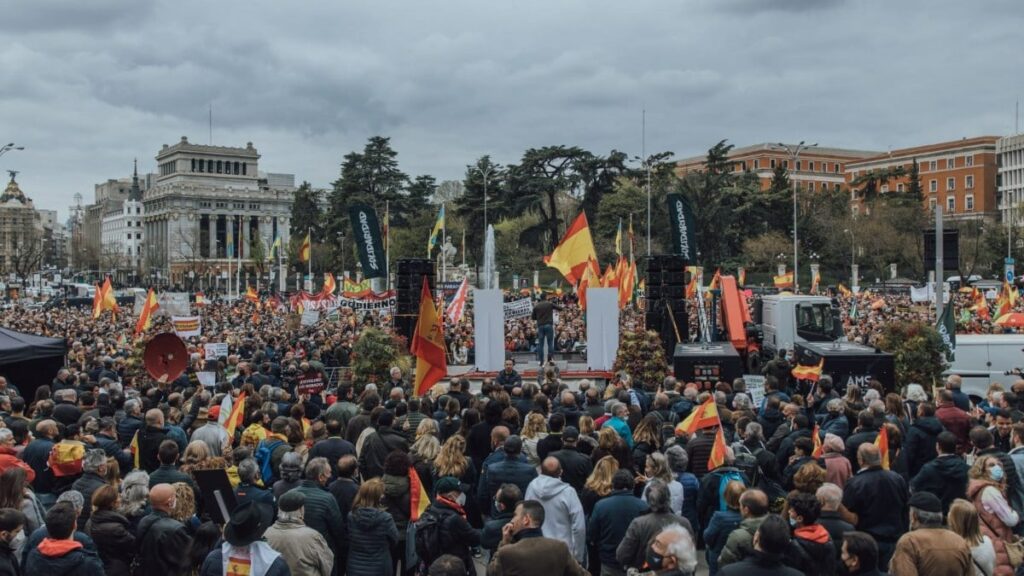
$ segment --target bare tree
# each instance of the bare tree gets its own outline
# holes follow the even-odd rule
[[[34,231],[26,235],[23,242],[13,247],[13,253],[10,259],[11,264],[11,268],[18,278],[23,280],[33,273],[39,270],[46,252],[42,236],[38,231]]]
[[[210,268],[209,260],[202,256],[199,239],[197,234],[179,228],[176,235],[174,262],[180,265],[183,272],[183,280],[190,291],[194,290],[197,279],[208,272]]]

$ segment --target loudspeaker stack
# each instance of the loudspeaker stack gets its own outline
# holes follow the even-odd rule
[[[398,334],[411,339],[414,333],[419,310],[423,280],[426,276],[430,288],[431,294],[435,293],[434,261],[425,259],[402,259],[396,261],[396,304],[395,329]]]
[[[688,341],[688,329],[687,302],[685,298],[686,288],[691,275],[685,269],[688,264],[681,256],[671,255],[652,255],[647,258],[646,291],[646,316],[645,321],[647,329],[657,331],[660,335],[668,359],[672,358],[677,344],[676,333],[672,323],[673,318],[683,341]]]

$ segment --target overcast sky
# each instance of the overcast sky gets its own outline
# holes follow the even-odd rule
[[[557,144],[578,145],[601,155],[615,148],[636,156],[641,150],[641,110],[647,109],[647,151],[672,150],[680,157],[698,154],[723,137],[739,146],[766,141],[817,141],[820,145],[881,150],[985,134],[1004,135],[1014,130],[1014,103],[1024,92],[1020,60],[1024,5],[1020,0],[961,1],[823,0],[530,0],[356,1],[28,0],[5,3],[0,23],[0,141],[27,146],[0,158],[0,169],[20,169],[19,182],[38,207],[59,210],[63,219],[76,191],[90,203],[95,183],[130,174],[132,159],[138,156],[141,170],[154,171],[156,150],[186,135],[194,142],[208,143],[208,107],[213,104],[214,144],[240,146],[251,140],[262,154],[261,168],[326,187],[337,177],[340,158],[375,134],[390,136],[404,172],[460,179],[467,163],[488,152],[500,163],[515,162],[526,148]]]

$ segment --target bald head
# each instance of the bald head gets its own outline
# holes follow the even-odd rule
[[[766,515],[769,511],[769,501],[767,495],[764,491],[757,489],[749,489],[742,493],[739,500],[741,513],[745,517],[760,517]]]
[[[58,428],[56,422],[53,420],[47,419],[39,422],[36,427],[37,434],[44,436],[51,439],[56,437],[58,434]]]
[[[173,510],[175,502],[175,491],[172,485],[168,484],[157,484],[150,489],[150,504],[153,509],[169,513]]]
[[[562,468],[560,462],[557,458],[548,456],[542,463],[541,470],[543,475],[556,478],[560,477],[562,473]]]
[[[861,445],[858,449],[857,455],[860,466],[864,468],[879,466],[881,465],[881,455],[878,447],[873,444],[866,443]]]
[[[155,408],[147,411],[145,417],[145,422],[147,426],[158,427],[162,427],[164,423],[164,416],[161,410]]]

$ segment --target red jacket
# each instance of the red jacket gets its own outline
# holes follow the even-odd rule
[[[945,428],[957,436],[957,447],[958,453],[962,455],[970,450],[969,432],[971,427],[971,421],[968,414],[951,403],[940,405],[936,410],[935,415]]]
[[[18,458],[14,449],[8,446],[0,446],[0,474],[9,469],[15,467],[21,467],[27,474],[27,479],[30,484],[35,480],[35,472],[28,464]]]

